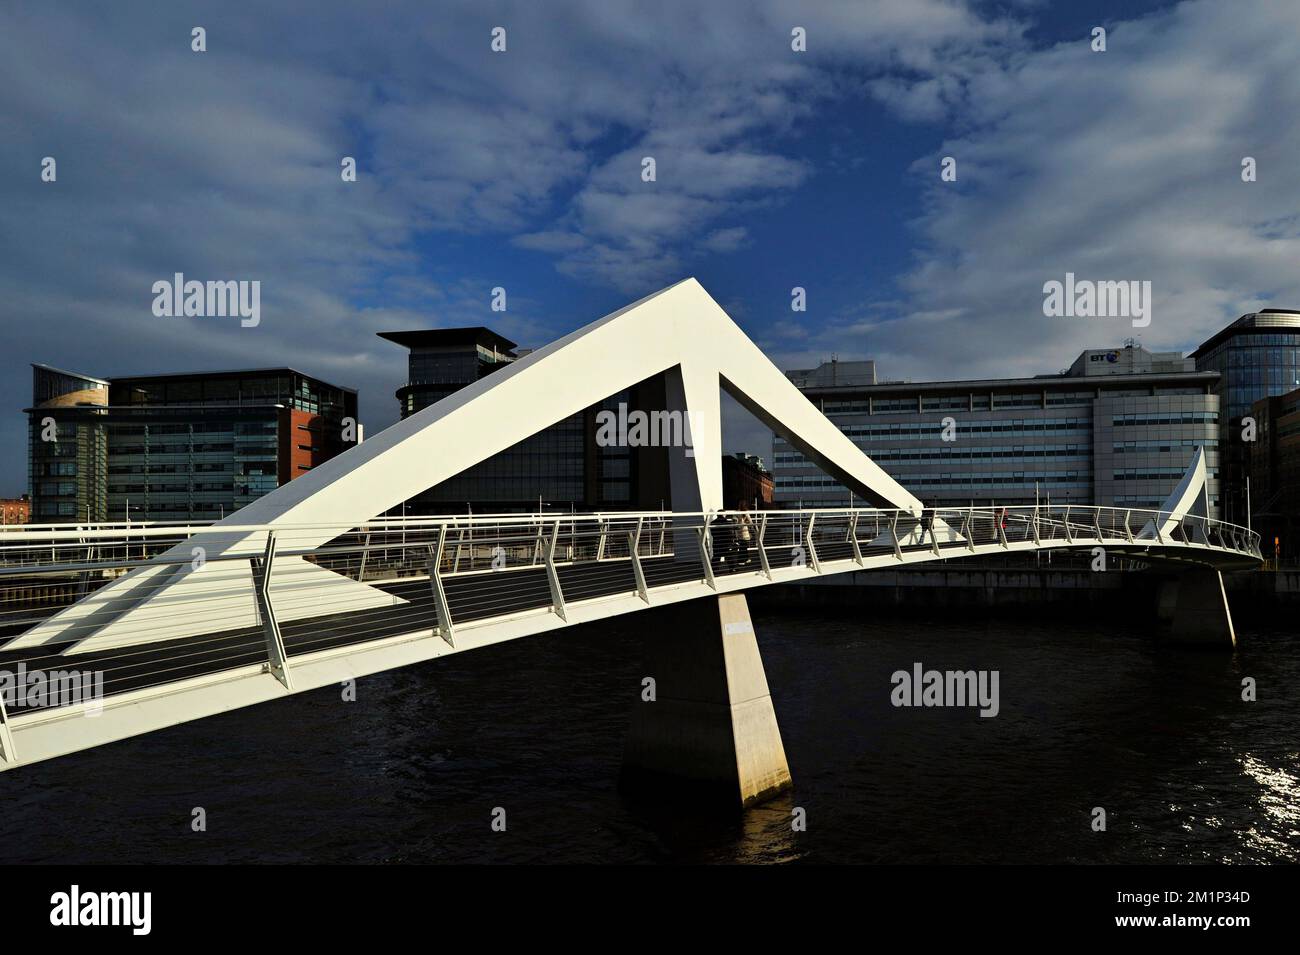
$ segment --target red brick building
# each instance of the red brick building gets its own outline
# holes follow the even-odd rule
[[[20,498],[8,499],[0,499],[0,525],[26,524],[30,522],[31,516],[31,501],[29,496],[24,495]]]
[[[722,456],[723,495],[723,509],[735,509],[742,507],[752,510],[768,509],[773,506],[774,479],[759,457],[742,452]]]

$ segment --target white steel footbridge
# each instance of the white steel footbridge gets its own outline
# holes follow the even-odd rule
[[[1189,582],[1178,597],[1188,627],[1233,640],[1220,571],[1259,565],[1259,535],[1207,517],[1205,456],[1198,449],[1182,481],[1160,510],[1086,506],[927,508],[876,465],[806,399],[692,278],[596,321],[418,413],[212,525],[54,525],[0,530],[0,675],[6,690],[0,713],[0,769],[8,769],[298,692],[519,637],[767,585],[923,561],[1046,550],[1094,550],[1173,568]],[[666,379],[667,411],[690,423],[686,442],[668,449],[671,511],[390,518],[377,515],[598,401],[657,374]],[[865,502],[863,507],[742,512],[723,510],[719,402],[723,390]],[[773,754],[755,756],[764,765],[739,772],[744,800],[788,783],[778,733]],[[756,652],[733,643],[754,638],[744,608],[720,603],[728,664],[744,657],[763,679]],[[743,737],[734,666],[718,691],[740,751]]]

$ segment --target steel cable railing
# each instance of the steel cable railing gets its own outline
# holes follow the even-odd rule
[[[0,673],[56,665],[95,668],[105,695],[166,685],[193,676],[280,662],[287,686],[294,659],[324,647],[357,645],[423,631],[454,641],[455,626],[534,612],[565,612],[566,603],[637,594],[649,602],[649,589],[747,575],[769,579],[790,568],[839,571],[871,560],[951,558],[988,548],[1009,549],[1091,545],[1208,551],[1207,563],[1260,560],[1258,533],[1197,516],[1177,516],[1156,510],[1074,506],[927,508],[919,513],[861,508],[709,513],[619,512],[605,514],[448,516],[404,519],[380,518],[359,526],[166,525],[48,526],[0,530],[0,640],[25,637],[35,645],[0,648]],[[90,649],[120,606],[106,602],[126,590],[131,614],[102,648]],[[13,694],[5,702],[13,713],[35,708]],[[84,639],[86,653],[64,653]],[[336,577],[355,583],[339,588]]]

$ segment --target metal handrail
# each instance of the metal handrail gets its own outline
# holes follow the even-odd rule
[[[1260,558],[1258,533],[1222,522],[1161,511],[1072,506],[941,507],[910,510],[854,507],[749,511],[483,515],[379,520],[357,525],[212,525],[179,540],[178,528],[156,528],[143,544],[136,527],[116,538],[73,530],[74,539],[52,545],[38,534],[26,545],[0,541],[0,642],[43,627],[35,642],[6,651],[9,667],[97,638],[103,616],[74,609],[83,598],[112,603],[114,585],[129,573],[142,572],[124,593],[136,607],[161,594],[157,611],[137,616],[124,643],[86,650],[120,687],[144,672],[152,686],[167,686],[194,667],[241,666],[256,658],[290,692],[296,660],[312,652],[311,621],[330,620],[336,637],[356,648],[394,635],[386,604],[356,611],[357,588],[321,583],[324,570],[402,598],[395,622],[458,647],[461,628],[546,612],[566,623],[584,601],[627,596],[647,606],[657,603],[666,587],[701,584],[715,591],[852,570],[870,565],[1052,548],[1091,549],[1099,544],[1140,561],[1175,550],[1177,559],[1223,566]],[[172,594],[166,589],[211,565],[230,567],[201,585]],[[255,596],[257,627],[249,632],[244,610]],[[149,647],[168,640],[172,646],[151,658]]]
[[[413,517],[377,517],[360,524],[334,522],[314,523],[276,522],[272,524],[239,524],[191,522],[177,525],[164,523],[97,525],[0,525],[0,549],[10,541],[37,538],[43,541],[114,541],[151,539],[186,533],[188,537],[217,534],[264,534],[269,530],[284,532],[313,530],[372,531],[449,527],[462,528],[508,525],[534,526],[540,521],[548,524],[558,519],[564,522],[634,521],[639,518],[718,520],[758,512],[721,511],[605,511],[569,514],[544,513],[460,514]],[[1050,521],[1052,512],[1089,515],[1118,514],[1167,521],[1176,518],[1172,512],[1153,509],[1118,508],[1109,506],[1072,504],[1059,507],[1026,505],[950,507],[928,507],[921,510],[862,508],[786,508],[766,510],[762,513],[816,518],[855,515],[896,515],[909,518],[973,515],[1042,516]],[[1259,534],[1236,524],[1185,514],[1183,521],[1203,522],[1206,527],[1237,529],[1258,539]],[[1091,529],[1093,521],[1070,520],[1070,526]]]
[[[261,550],[269,532],[279,536],[282,557],[315,557],[388,553],[426,544],[435,534],[452,533],[462,542],[453,550],[458,565],[462,546],[480,550],[486,545],[524,545],[544,531],[552,536],[563,552],[573,552],[581,538],[609,539],[612,527],[624,532],[636,526],[687,531],[729,526],[757,516],[747,511],[686,512],[632,511],[560,515],[552,514],[453,515],[445,517],[380,518],[361,525],[323,524],[266,524],[151,527],[94,531],[81,527],[51,537],[41,532],[0,534],[0,579],[21,576],[130,569],[144,565],[178,565],[191,562],[195,549],[212,547],[205,560],[244,560]],[[843,536],[847,527],[888,526],[900,540],[929,533],[931,549],[938,553],[943,543],[972,545],[974,530],[988,526],[993,542],[1008,547],[1007,526],[1023,526],[1020,542],[1041,537],[1050,542],[1063,542],[1118,540],[1130,546],[1167,544],[1161,528],[1173,521],[1168,542],[1185,547],[1209,548],[1260,557],[1260,534],[1246,528],[1203,517],[1151,510],[1070,504],[1059,508],[1023,505],[926,508],[920,511],[850,507],[770,510],[760,512],[773,524],[788,523],[795,535],[815,547],[821,530]],[[295,546],[295,532],[319,538],[322,531],[331,534],[326,543]],[[149,554],[144,544],[168,545],[166,552]],[[947,526],[944,542],[934,529]],[[1134,535],[1130,526],[1134,520],[1143,528]],[[137,546],[143,549],[139,558],[130,554]],[[563,526],[563,537],[551,532]],[[61,550],[69,559],[58,560]]]

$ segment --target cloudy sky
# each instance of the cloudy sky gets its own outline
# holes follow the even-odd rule
[[[1132,334],[1151,348],[1190,349],[1237,314],[1261,306],[1300,307],[1300,86],[1292,78],[1300,5],[1293,2],[1068,3],[889,0],[850,2],[577,2],[261,3],[238,13],[230,3],[19,3],[0,7],[0,311],[5,327],[0,368],[0,497],[25,491],[25,422],[33,360],[101,376],[286,364],[361,391],[362,418],[371,433],[395,420],[406,351],[375,337],[376,331],[486,323],[525,346],[538,346],[679,278],[694,275],[780,365],[793,368],[828,358],[876,357],[883,377],[914,380],[1057,371],[1085,347],[1113,346]],[[1123,319],[1044,318],[1042,283],[1065,275],[1153,283],[1152,324],[1138,331]],[[197,279],[259,279],[263,321],[254,329],[227,318],[155,318],[151,285],[178,272]],[[766,453],[762,434],[733,420],[727,443]],[[807,288],[807,312],[791,312],[791,287]],[[341,157],[357,158],[357,182],[341,181]],[[207,52],[191,51],[192,27],[206,28]],[[495,286],[507,289],[507,312],[489,310]],[[956,158],[957,181],[940,180],[943,156]],[[45,156],[57,159],[57,182],[40,181]],[[643,156],[655,157],[657,182],[641,181]],[[495,26],[506,28],[507,52],[490,50]],[[806,29],[807,52],[791,50],[792,28]],[[1107,29],[1105,53],[1090,49],[1095,26]],[[1256,159],[1257,182],[1241,181],[1245,156]]]

